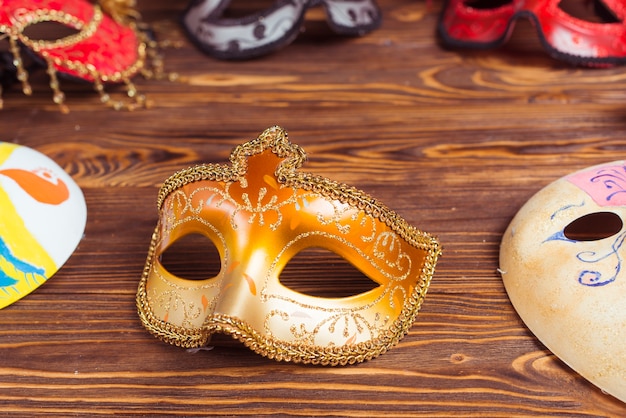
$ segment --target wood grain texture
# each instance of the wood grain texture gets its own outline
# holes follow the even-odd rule
[[[626,415],[626,405],[605,394],[567,367],[532,335],[512,308],[497,272],[499,243],[504,229],[521,205],[544,185],[572,171],[598,163],[626,158],[626,73],[623,68],[573,69],[549,58],[541,48],[531,26],[521,21],[507,46],[493,51],[449,51],[439,45],[434,31],[441,4],[410,0],[380,0],[385,19],[382,28],[363,38],[340,38],[329,31],[319,10],[309,15],[305,30],[292,45],[261,59],[233,63],[214,60],[197,51],[184,37],[177,21],[187,2],[141,1],[137,4],[145,19],[156,26],[159,36],[182,43],[180,47],[165,50],[166,68],[181,74],[181,82],[134,80],[152,103],[152,108],[128,113],[104,110],[90,86],[62,80],[70,114],[61,114],[52,102],[45,76],[32,75],[34,95],[26,98],[17,88],[5,89],[0,121],[0,139],[32,147],[52,157],[74,177],[85,193],[89,211],[84,239],[66,265],[39,290],[0,312],[0,414],[10,416],[166,416],[337,416],[370,417],[512,416],[613,417]],[[159,185],[173,172],[199,162],[226,162],[232,148],[274,124],[281,124],[310,157],[304,170],[353,185],[380,199],[414,225],[439,237],[445,249],[418,320],[398,346],[371,362],[343,368],[306,367],[268,361],[227,338],[216,336],[211,350],[187,351],[158,342],[143,329],[136,313],[134,297],[157,217],[156,196]],[[294,279],[308,271],[304,260]]]

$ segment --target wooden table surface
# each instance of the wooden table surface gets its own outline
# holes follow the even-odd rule
[[[526,328],[511,305],[497,271],[500,238],[515,213],[538,189],[563,175],[591,165],[626,158],[626,71],[622,68],[594,69],[573,68],[547,57],[530,25],[521,21],[506,47],[489,51],[450,51],[441,47],[434,32],[441,3],[410,0],[380,0],[385,19],[379,30],[360,38],[342,38],[330,32],[319,9],[308,14],[305,31],[289,46],[263,58],[242,62],[224,62],[207,57],[188,42],[178,23],[186,1],[144,0],[137,4],[145,20],[155,26],[160,38],[181,43],[164,51],[166,69],[180,74],[180,81],[134,79],[153,107],[128,113],[104,109],[90,86],[62,80],[70,112],[63,115],[53,103],[45,76],[32,74],[34,94],[26,98],[17,87],[4,91],[4,108],[0,113],[0,139],[34,148],[55,159],[82,187],[89,208],[85,235],[74,254],[56,275],[31,295],[0,311],[0,414],[15,416],[179,415],[184,416],[237,415],[330,416],[625,416],[626,405],[596,388],[559,360]],[[439,237],[445,249],[417,321],[399,345],[372,361],[348,367],[313,367],[269,361],[225,337],[216,337],[213,349],[194,352],[164,344],[147,333],[136,314],[135,294],[157,218],[156,199],[159,186],[172,172],[202,162],[226,163],[232,148],[277,123],[287,129],[291,140],[308,151],[307,171],[358,187],[381,200],[411,223]]]

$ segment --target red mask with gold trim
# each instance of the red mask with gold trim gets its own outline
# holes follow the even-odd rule
[[[84,0],[0,0],[0,30],[8,39],[16,68],[17,78],[21,81],[25,95],[31,93],[28,77],[20,52],[20,45],[32,53],[36,61],[43,62],[50,77],[50,85],[54,92],[53,100],[67,110],[63,104],[64,96],[59,87],[57,73],[91,82],[99,93],[103,102],[115,108],[134,108],[144,104],[144,97],[137,93],[135,86],[130,81],[132,77],[141,72],[146,72],[146,60],[148,44],[145,34],[141,33],[132,19],[137,14],[131,8],[122,6],[123,1],[102,1],[103,5],[111,5],[109,9],[115,18],[105,13],[100,6],[92,4]],[[104,83],[126,83],[129,100],[122,102],[112,100],[104,90]],[[38,26],[51,28],[56,25],[56,29],[63,28],[72,34],[55,39],[48,39],[51,35],[37,29]]]

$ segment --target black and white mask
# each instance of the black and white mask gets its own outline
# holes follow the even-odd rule
[[[381,13],[374,0],[277,0],[272,7],[243,17],[235,18],[224,17],[224,13],[231,0],[193,0],[183,16],[183,24],[192,40],[206,53],[216,58],[230,60],[253,58],[267,54],[292,42],[296,37],[303,23],[306,11],[312,7],[321,6],[325,8],[328,23],[332,30],[338,34],[356,36],[363,35],[377,28],[381,21]]]

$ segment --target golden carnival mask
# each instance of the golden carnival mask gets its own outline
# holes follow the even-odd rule
[[[441,250],[437,239],[411,226],[395,213],[360,190],[298,170],[306,159],[304,150],[288,141],[286,132],[279,127],[272,127],[263,132],[258,138],[237,147],[230,156],[231,166],[210,164],[192,167],[174,174],[162,186],[158,198],[160,218],[153,236],[146,265],[138,288],[137,301],[139,315],[145,327],[162,341],[186,348],[199,347],[207,344],[212,334],[218,332],[230,335],[261,355],[277,360],[328,365],[346,365],[374,358],[396,344],[408,331],[416,317],[427,291]],[[348,297],[330,298],[307,295],[288,288],[279,280],[282,270],[294,256],[306,249],[320,247],[338,254],[379,285],[368,291]],[[219,274],[204,280],[182,279],[164,268],[161,257],[170,246],[187,235],[198,233],[210,238],[219,253],[221,264]],[[319,283],[328,279],[317,277]]]

